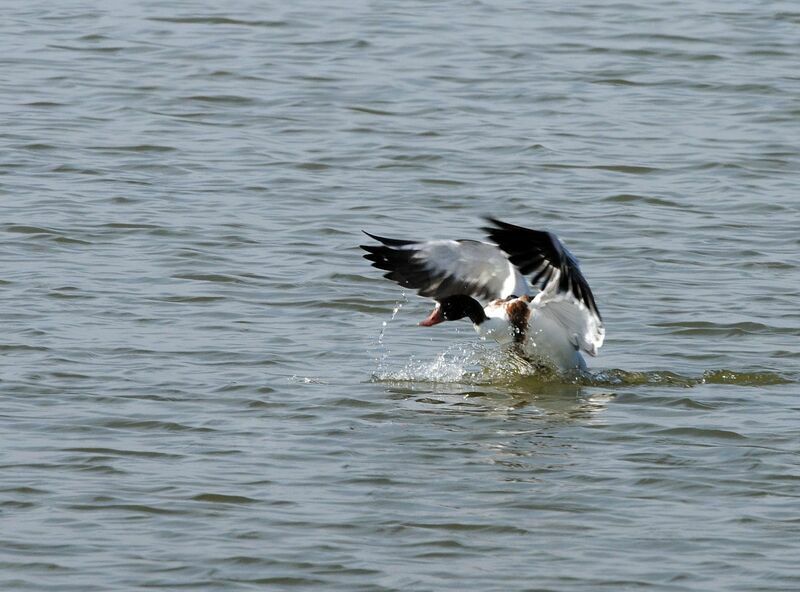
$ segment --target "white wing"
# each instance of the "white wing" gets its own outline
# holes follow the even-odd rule
[[[605,329],[599,315],[589,310],[585,304],[569,293],[560,293],[553,287],[557,287],[558,278],[554,278],[544,291],[539,293],[532,302],[531,306],[539,309],[541,313],[558,322],[566,331],[573,345],[591,355],[596,356],[599,348],[603,345],[605,334]]]
[[[556,236],[548,232],[529,229],[489,219],[494,226],[486,229],[489,235],[508,256],[509,260],[524,274],[533,273],[532,283],[541,289],[531,304],[563,327],[574,345],[594,356],[603,343],[605,335],[602,319],[589,286],[581,272],[577,261]]]
[[[364,257],[372,262],[373,267],[387,271],[384,277],[397,282],[403,287],[415,289],[422,296],[441,300],[449,296],[462,294],[484,299],[504,298],[511,295],[532,295],[532,289],[520,272],[497,246],[475,240],[441,240],[418,242],[384,238],[365,233],[383,244],[379,245],[361,245],[368,252]]]

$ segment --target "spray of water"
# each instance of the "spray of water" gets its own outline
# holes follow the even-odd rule
[[[376,373],[379,373],[383,371],[384,364],[390,352],[386,347],[384,341],[385,334],[388,326],[397,316],[402,308],[408,301],[406,294],[403,291],[402,296],[402,300],[396,302],[389,320],[384,320],[382,323],[381,329],[378,336],[376,346],[377,353],[376,360]]]
[[[372,375],[375,381],[402,382],[453,383],[481,385],[506,383],[522,377],[534,377],[538,380],[548,382],[556,378],[561,382],[565,379],[548,367],[523,358],[508,350],[491,343],[477,342],[453,343],[430,359],[421,359],[412,355],[400,366],[390,366],[386,357]]]

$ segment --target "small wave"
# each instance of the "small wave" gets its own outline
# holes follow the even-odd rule
[[[661,385],[681,387],[692,387],[705,384],[725,384],[743,386],[758,386],[793,383],[793,380],[774,372],[739,372],[727,369],[706,370],[701,376],[692,376],[684,375],[670,371],[657,370],[649,371],[628,371],[617,369],[595,372],[588,379],[587,386],[622,386]]]

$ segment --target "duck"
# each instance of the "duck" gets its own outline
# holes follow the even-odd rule
[[[605,327],[591,289],[582,272],[578,261],[554,233],[515,225],[487,216],[485,231],[490,242],[470,239],[417,241],[387,238],[362,231],[379,244],[360,245],[373,267],[385,271],[384,277],[435,301],[435,308],[419,325],[428,328],[447,321],[470,320],[481,339],[494,341],[512,348],[527,359],[545,364],[561,372],[587,370],[583,353],[596,357],[605,339]]]

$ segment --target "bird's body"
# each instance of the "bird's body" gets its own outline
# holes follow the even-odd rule
[[[481,337],[512,346],[525,356],[551,364],[563,371],[585,369],[580,350],[595,356],[604,341],[605,330],[591,291],[579,268],[578,263],[556,236],[548,232],[533,230],[489,219],[494,226],[486,229],[495,244],[472,240],[439,240],[423,242],[407,241],[370,236],[383,244],[362,246],[375,267],[387,271],[385,276],[403,286],[416,289],[420,295],[436,299],[436,309],[419,325],[430,326],[446,321],[468,317]],[[524,276],[533,273],[530,283]],[[484,307],[477,299],[488,301]]]

